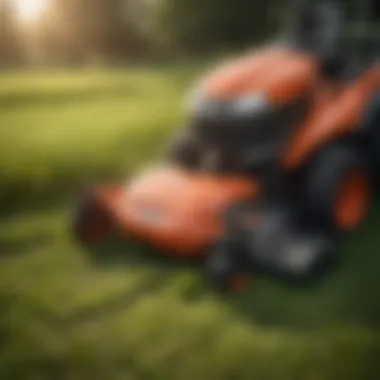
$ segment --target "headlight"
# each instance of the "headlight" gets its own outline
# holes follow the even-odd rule
[[[191,91],[187,97],[185,98],[184,107],[187,112],[191,113],[195,113],[202,107],[203,107],[204,102],[206,101],[204,93],[200,90],[198,89],[194,89],[196,90]]]
[[[266,94],[258,93],[250,94],[237,99],[238,100],[220,100],[210,97],[201,90],[197,89],[190,93],[186,100],[185,106],[187,112],[193,115],[198,115],[214,117],[215,116],[219,117],[223,115],[228,116],[243,117],[264,113],[270,109],[269,104],[265,95]]]
[[[235,102],[232,107],[233,113],[238,116],[242,116],[260,113],[261,112],[266,112],[270,107],[265,94],[259,93],[255,93],[243,97]]]
[[[186,100],[185,107],[186,105],[186,112],[192,115],[206,116],[217,116],[221,113],[222,106],[221,102],[217,100],[210,97],[201,90],[198,89],[192,92],[191,92],[189,96]]]

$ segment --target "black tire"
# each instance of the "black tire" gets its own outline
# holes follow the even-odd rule
[[[74,208],[74,212],[72,224],[72,233],[76,242],[83,246],[88,246],[102,242],[108,237],[111,229],[111,223],[104,209],[99,205],[95,196],[91,191],[83,191],[81,195],[79,196]],[[98,234],[94,233],[96,228]]]
[[[373,173],[374,191],[375,191],[377,196],[379,196],[380,194],[380,136],[375,136],[374,138],[369,145],[369,149],[368,153],[370,166]],[[379,126],[380,124],[380,119],[379,121]]]
[[[236,245],[231,241],[223,240],[216,244],[213,251],[205,262],[205,277],[208,284],[219,293],[224,294],[229,294],[239,292],[243,289],[241,288],[237,289],[235,280],[240,279],[244,277],[244,283],[248,277],[247,266],[243,262],[241,254]]]
[[[314,224],[331,231],[342,232],[352,232],[350,231],[343,231],[337,225],[333,210],[338,194],[339,186],[351,170],[358,170],[363,173],[372,185],[372,177],[367,162],[357,149],[353,146],[348,144],[335,144],[327,148],[315,157],[306,172],[301,191],[301,206],[304,216]]]

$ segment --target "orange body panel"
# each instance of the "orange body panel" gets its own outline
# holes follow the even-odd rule
[[[126,235],[147,243],[168,253],[185,257],[201,256],[223,231],[222,214],[226,209],[247,198],[258,198],[261,186],[250,177],[224,177],[208,173],[187,171],[183,168],[168,167],[152,169],[141,174],[128,185],[101,189],[97,190],[97,196],[102,205],[108,210],[118,228]],[[311,104],[306,116],[283,151],[282,164],[286,169],[295,169],[302,165],[311,154],[331,141],[348,134],[358,128],[367,102],[372,93],[380,87],[380,65],[368,70],[352,82],[340,82],[328,83],[318,78],[318,68],[314,57],[279,49],[274,49],[256,52],[226,66],[202,82],[201,87],[208,95],[218,99],[231,100],[257,92],[265,95],[273,107],[288,104],[307,95],[312,95]]]
[[[259,190],[257,184],[251,180],[243,178],[221,178],[199,173],[187,173],[182,169],[164,168],[153,170],[143,173],[128,186],[98,190],[99,199],[112,215],[119,229],[125,234],[151,244],[164,251],[183,256],[195,256],[204,254],[204,249],[211,245],[222,231],[221,214],[226,208],[247,197],[256,197]]]
[[[373,92],[380,87],[380,66],[378,65],[366,72],[354,82],[340,85],[333,85],[321,82],[319,88],[315,88],[314,102],[308,117],[305,122],[300,125],[299,129],[285,151],[282,160],[283,166],[289,169],[294,169],[298,167],[314,152],[328,143],[338,138],[346,135],[358,128],[365,109],[365,105]]]
[[[214,98],[229,100],[253,93],[257,92],[265,94],[271,103],[275,105],[290,101],[310,89],[316,80],[317,69],[315,60],[311,57],[301,54],[280,49],[268,49],[270,50],[258,51],[238,60],[234,61],[218,70],[205,79],[200,85],[203,91]]]

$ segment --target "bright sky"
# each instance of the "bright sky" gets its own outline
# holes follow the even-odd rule
[[[17,12],[21,20],[22,21],[27,23],[35,21],[40,16],[46,5],[47,0],[15,0],[16,4]]]

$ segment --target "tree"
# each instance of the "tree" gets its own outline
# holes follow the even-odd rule
[[[82,61],[87,60],[91,57],[110,58],[120,58],[129,57],[138,54],[145,46],[145,42],[136,29],[130,22],[126,14],[126,3],[136,0],[52,0],[52,8],[44,27],[45,42],[49,47],[50,51],[55,50],[55,55],[67,58],[72,61]]]
[[[274,27],[271,11],[278,1],[274,0],[263,1],[232,0],[162,0],[157,3],[157,19],[156,28],[161,37],[161,42],[167,45],[183,51],[200,52],[223,49],[238,48],[246,46],[265,37]]]
[[[19,42],[19,31],[17,26],[17,22],[15,18],[14,10],[12,2],[7,0],[0,0],[0,65],[10,65],[15,64],[20,62],[21,58],[21,48]]]

